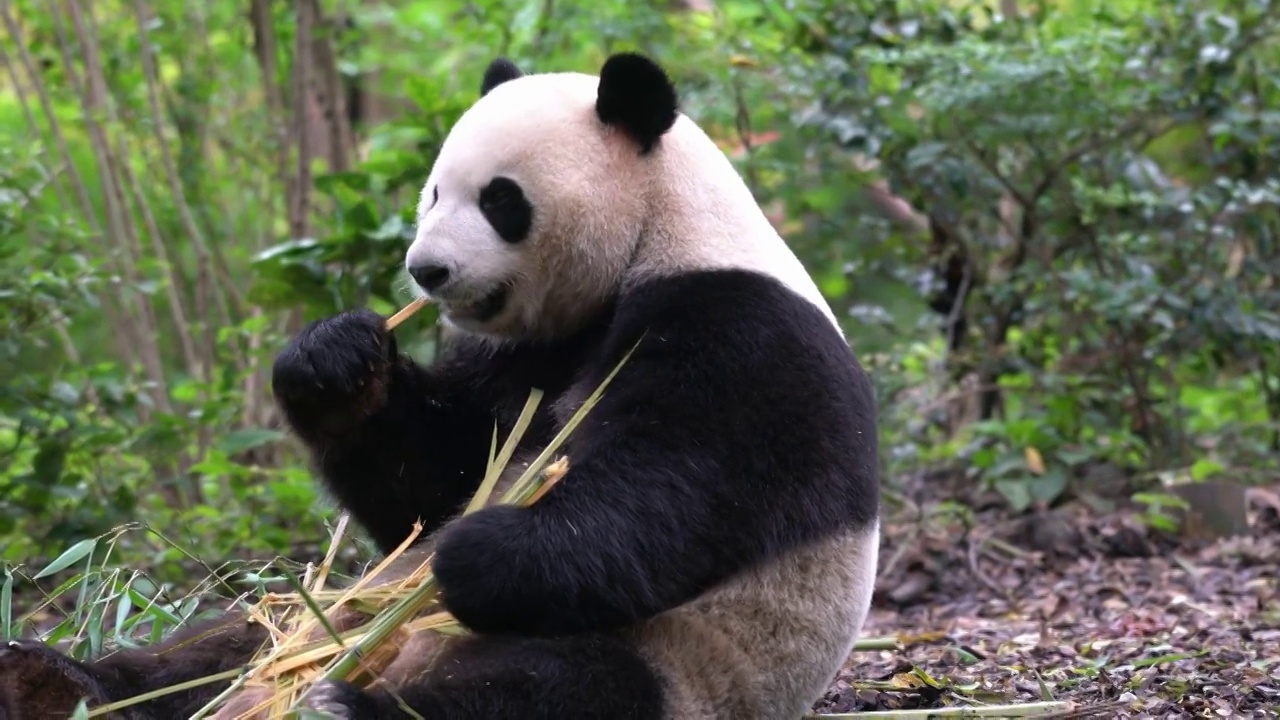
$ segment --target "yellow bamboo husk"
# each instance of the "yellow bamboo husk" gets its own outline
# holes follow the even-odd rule
[[[425,587],[431,592],[419,611],[412,613],[411,619],[389,628],[385,636],[367,646],[344,679],[363,686],[374,680],[394,660],[405,642],[416,632],[429,631],[455,635],[467,632],[448,612],[436,608],[435,590],[428,557],[401,581],[369,588],[384,569],[402,555],[417,538],[422,526],[417,526],[405,541],[349,589],[334,591],[315,586],[306,593],[328,616],[343,606],[370,608],[367,622],[334,638],[323,631],[323,624],[308,606],[302,593],[273,593],[263,597],[253,608],[252,615],[270,629],[271,640],[259,653],[247,672],[246,688],[269,688],[272,694],[252,711],[270,717],[283,717],[295,708],[313,682],[322,679],[344,653],[366,641],[383,622],[391,609]],[[567,458],[561,458],[540,472],[522,476],[498,502],[517,502],[526,506],[541,498],[568,469]],[[481,486],[468,508],[474,510],[491,504],[493,485]],[[500,475],[501,467],[486,474],[486,479]],[[327,567],[321,566],[317,581],[327,575]],[[331,563],[334,553],[329,553],[325,564]]]
[[[398,582],[370,587],[384,570],[411,547],[422,529],[419,524],[405,541],[347,590],[328,590],[323,585],[336,554],[337,537],[305,592],[267,594],[253,607],[252,615],[270,629],[270,642],[260,651],[238,686],[270,689],[271,695],[252,712],[280,718],[296,708],[307,690],[318,679],[339,677],[366,686],[393,662],[404,643],[415,633],[427,631],[451,635],[466,634],[466,630],[447,612],[440,609],[429,556]],[[471,513],[495,502],[528,506],[540,500],[569,469],[568,457],[552,458],[621,367],[621,362],[560,432],[499,499],[491,497],[540,401],[542,391],[534,390],[501,451],[497,451],[496,427],[489,466],[473,499],[464,512]],[[370,617],[359,627],[334,635],[315,610],[330,618],[343,607],[359,607]],[[389,329],[423,305],[415,301],[388,320]]]
[[[347,523],[345,514],[339,521],[327,555],[318,567],[309,569],[294,592],[268,593],[249,609],[250,617],[268,629],[269,639],[244,671],[218,696],[191,717],[195,720],[211,715],[236,693],[249,689],[266,690],[271,694],[246,713],[250,717],[284,717],[297,710],[309,686],[321,679],[343,679],[361,686],[369,685],[395,659],[404,643],[416,633],[426,631],[450,635],[466,634],[467,630],[438,605],[438,590],[430,568],[431,554],[398,581],[374,586],[380,574],[412,547],[423,529],[416,523],[408,537],[349,588],[335,589],[325,587]],[[502,448],[498,451],[496,426],[489,465],[475,495],[463,513],[469,513],[495,503],[527,506],[539,501],[569,471],[568,457],[553,458],[630,356],[630,350],[560,431],[497,500],[492,496],[543,394],[535,388]],[[354,607],[368,617],[358,626],[338,633],[331,623],[337,611]],[[90,710],[91,717],[111,712],[166,693],[165,689]],[[426,303],[419,298],[398,312],[386,323],[390,330]],[[194,681],[186,685],[225,680],[224,674]]]

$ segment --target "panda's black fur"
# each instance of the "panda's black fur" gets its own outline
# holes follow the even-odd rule
[[[401,702],[425,718],[685,718],[771,707],[770,717],[789,713],[840,659],[833,649],[851,644],[869,598],[878,514],[877,432],[872,387],[846,342],[817,304],[770,274],[729,265],[638,275],[570,332],[500,340],[462,332],[428,368],[401,354],[382,317],[363,308],[312,323],[291,340],[274,364],[273,391],[291,430],[308,446],[324,484],[385,552],[397,547],[419,520],[435,554],[432,563],[445,607],[477,635],[454,639],[429,663],[409,656],[410,671],[392,686],[361,689],[346,683],[321,683],[309,697],[309,707],[352,718],[406,718]],[[635,629],[720,590],[774,563],[796,575],[781,592],[808,604],[804,630],[812,641],[831,622],[838,639],[796,668],[774,658],[751,670],[736,670],[728,657],[708,671],[716,687],[694,699],[697,682],[677,688],[682,673],[719,651],[680,638],[687,616],[640,638]],[[569,472],[550,492],[529,508],[495,507],[456,517],[480,483],[497,424],[499,441],[509,433],[534,387],[545,394],[520,449],[541,449],[630,352],[600,400],[568,439]],[[98,701],[116,699],[247,662],[265,634],[235,614],[216,622],[215,639],[174,647],[119,652],[109,661],[74,665],[78,684]],[[676,117],[675,93],[664,73],[648,59],[623,53],[604,64],[595,111],[602,123],[623,130],[643,158],[653,153]],[[134,717],[164,718],[207,701],[226,685],[211,685],[158,701]],[[856,578],[860,600],[825,593],[851,609],[827,609],[811,592],[828,572]],[[497,233],[506,214],[537,214],[515,181],[483,214]],[[794,673],[801,678],[781,704],[753,697],[746,678]],[[19,719],[12,699],[40,694],[5,678],[0,656],[0,706]],[[747,634],[713,630],[705,636],[727,643],[781,631],[751,624],[752,609],[742,609]],[[483,75],[482,95],[523,74],[501,59]],[[856,570],[826,566],[849,533],[858,533]],[[437,281],[439,269],[409,268],[415,277]],[[734,654],[775,653],[772,648],[735,647]],[[675,651],[681,668],[653,660]],[[826,548],[803,561],[808,547]],[[494,295],[495,314],[507,298]],[[746,583],[750,593],[774,592]],[[523,242],[513,230],[502,241]],[[791,570],[790,562],[820,564]]]
[[[657,279],[627,292],[610,313],[572,339],[557,343],[494,346],[464,339],[429,370],[399,354],[379,315],[358,310],[310,325],[277,360],[274,387],[293,428],[314,446],[326,484],[386,551],[398,545],[417,516],[433,528],[466,503],[483,475],[495,418],[503,434],[510,429],[533,387],[545,389],[546,399],[526,437],[535,448],[546,444],[560,425],[548,410],[559,397],[585,397],[636,347],[602,397],[568,441],[573,474],[531,509],[491,508],[455,522],[437,544],[433,564],[447,609],[476,632],[504,636],[460,643],[421,685],[396,689],[404,700],[430,718],[455,707],[459,717],[564,717],[548,710],[578,707],[590,698],[616,717],[657,717],[659,685],[635,655],[608,634],[689,600],[744,567],[848,523],[870,523],[876,510],[874,405],[871,388],[848,348],[817,309],[769,277],[745,271],[707,271]],[[342,700],[358,708],[376,701],[348,687]],[[395,718],[394,699],[384,695],[380,712]],[[618,677],[631,678],[605,693],[600,685]],[[370,395],[384,400],[377,410],[367,406]]]

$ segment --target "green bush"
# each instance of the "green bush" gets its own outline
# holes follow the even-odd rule
[[[390,314],[408,298],[400,268],[420,187],[450,126],[475,98],[483,67],[500,52],[530,70],[595,70],[610,51],[637,48],[657,55],[680,82],[684,107],[720,142],[826,293],[879,384],[888,482],[949,462],[1001,493],[1014,511],[1072,496],[1102,463],[1144,479],[1161,471],[1249,479],[1275,472],[1280,440],[1280,181],[1280,126],[1275,4],[1264,0],[1017,3],[1019,17],[1001,17],[992,3],[800,0],[716,3],[712,14],[666,4],[421,0],[351,4],[319,3],[320,17],[299,19],[292,3],[196,4],[157,0],[142,18],[131,1],[94,2],[88,19],[23,0],[5,5],[7,90],[0,97],[0,124],[13,142],[0,154],[0,325],[0,547],[5,563],[42,567],[79,541],[142,521],[150,528],[114,537],[112,563],[146,567],[158,589],[203,573],[199,560],[317,559],[330,515],[301,456],[279,427],[268,388],[270,358],[303,322],[360,305]],[[428,310],[400,331],[413,354],[429,359],[436,342]],[[299,95],[295,70],[310,73],[312,93]],[[316,41],[298,49],[300,21]]]

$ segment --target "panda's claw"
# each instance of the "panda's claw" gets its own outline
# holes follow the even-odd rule
[[[304,704],[307,709],[325,714],[331,717],[342,719],[351,717],[349,713],[350,707],[340,701],[340,695],[333,683],[326,681],[318,684],[311,690],[306,699]]]
[[[346,682],[325,680],[315,684],[303,702],[306,708],[340,720],[350,720],[356,718],[375,717],[377,713],[376,704],[368,694],[357,687]]]

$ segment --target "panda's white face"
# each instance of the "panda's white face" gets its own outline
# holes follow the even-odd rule
[[[500,338],[520,339],[562,334],[593,314],[615,293],[644,226],[646,166],[634,143],[599,121],[596,116],[597,78],[576,74],[541,74],[508,79],[490,90],[457,122],[443,145],[421,196],[416,237],[406,254],[406,267],[422,290],[440,306],[445,321],[464,330]]]
[[[424,292],[438,303],[447,324],[504,341],[563,337],[597,315],[625,283],[647,277],[714,268],[746,269],[772,275],[816,303],[836,323],[818,288],[760,210],[752,194],[725,155],[691,119],[679,113],[675,88],[662,70],[646,58],[620,53],[606,62],[599,77],[574,73],[521,74],[513,64],[497,60],[486,70],[481,99],[461,117],[444,142],[421,196],[416,237],[407,252],[406,266]]]

